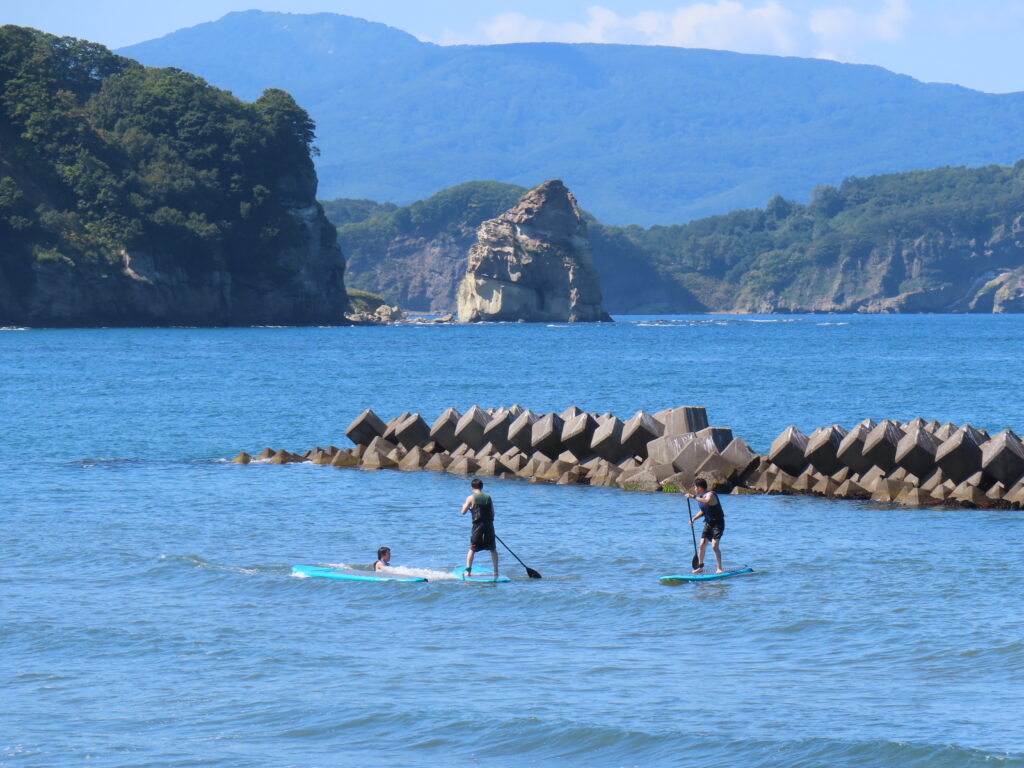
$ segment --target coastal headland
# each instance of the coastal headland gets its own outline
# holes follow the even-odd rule
[[[960,426],[917,418],[907,422],[865,419],[848,430],[838,424],[819,428],[808,435],[790,425],[772,442],[768,454],[759,454],[729,428],[709,425],[705,407],[679,406],[651,414],[641,410],[624,421],[612,414],[591,414],[573,406],[560,413],[537,413],[517,405],[486,409],[474,405],[463,413],[450,407],[429,425],[420,414],[407,412],[385,422],[370,409],[363,411],[345,431],[355,448],[314,447],[301,455],[268,447],[254,456],[241,451],[232,462],[283,464],[305,462],[362,470],[440,471],[458,474],[522,479],[537,483],[615,487],[628,491],[680,493],[701,477],[719,494],[803,494],[835,499],[857,499],[904,505],[1018,509],[1024,504],[1024,443],[1008,428],[994,435],[966,424]]]

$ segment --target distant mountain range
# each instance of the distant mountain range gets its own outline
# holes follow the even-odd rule
[[[940,166],[1014,162],[1022,153],[1024,93],[991,95],[952,85],[928,84],[873,66],[667,47],[581,44],[524,44],[481,46],[436,46],[388,26],[333,14],[296,15],[246,11],[120,50],[148,65],[181,67],[250,101],[268,87],[287,89],[318,123],[320,197],[370,198],[404,204],[468,179],[485,178],[531,187],[548,178],[563,178],[582,205],[608,224],[681,223],[700,216],[763,205],[772,194],[803,200],[812,187],[847,177]]]

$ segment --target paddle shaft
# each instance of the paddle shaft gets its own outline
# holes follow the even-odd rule
[[[527,566],[508,546],[508,545],[495,534],[495,537],[502,545],[524,568],[530,579],[542,579],[541,574],[535,570]]]
[[[701,565],[697,549],[695,534],[693,527],[693,519],[689,496],[686,500],[687,502],[688,514],[690,521],[691,536],[693,541],[694,555],[691,564],[693,569],[698,569]]]

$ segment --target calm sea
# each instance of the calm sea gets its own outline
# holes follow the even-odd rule
[[[366,472],[308,465],[238,466],[224,462],[240,450],[345,445],[344,428],[366,406],[387,418],[409,409],[432,419],[445,407],[509,405],[560,411],[570,405],[618,415],[694,403],[763,452],[783,428],[920,416],[1024,433],[1024,316],[623,317],[616,325],[546,326],[108,330],[7,330],[0,334],[0,764],[16,766],[359,766],[371,764],[517,766],[1024,766],[1024,512],[912,509],[805,498],[727,497],[726,562],[752,565],[756,574],[713,584],[661,587],[656,577],[685,568],[693,552],[681,498],[491,480],[500,537],[545,578],[533,582],[504,554],[509,585],[469,585],[439,577],[464,559],[469,522],[456,513],[468,490],[465,478],[431,473]],[[380,544],[393,548],[393,562],[439,578],[426,584],[369,584],[293,578],[292,563],[371,563]]]

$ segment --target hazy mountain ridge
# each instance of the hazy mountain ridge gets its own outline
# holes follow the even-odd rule
[[[1024,94],[990,95],[951,85],[927,84],[875,67],[811,60],[650,46],[539,44],[437,47],[391,27],[331,14],[294,15],[248,11],[123,49],[148,64],[183,67],[248,98],[271,85],[289,90],[318,122],[322,195],[408,202],[469,178],[493,178],[527,187],[544,178],[562,178],[589,210],[608,222],[679,222],[703,215],[762,204],[774,192],[795,199],[814,185],[851,176],[938,166],[1011,162],[1021,155],[1019,137],[1024,131]]]

